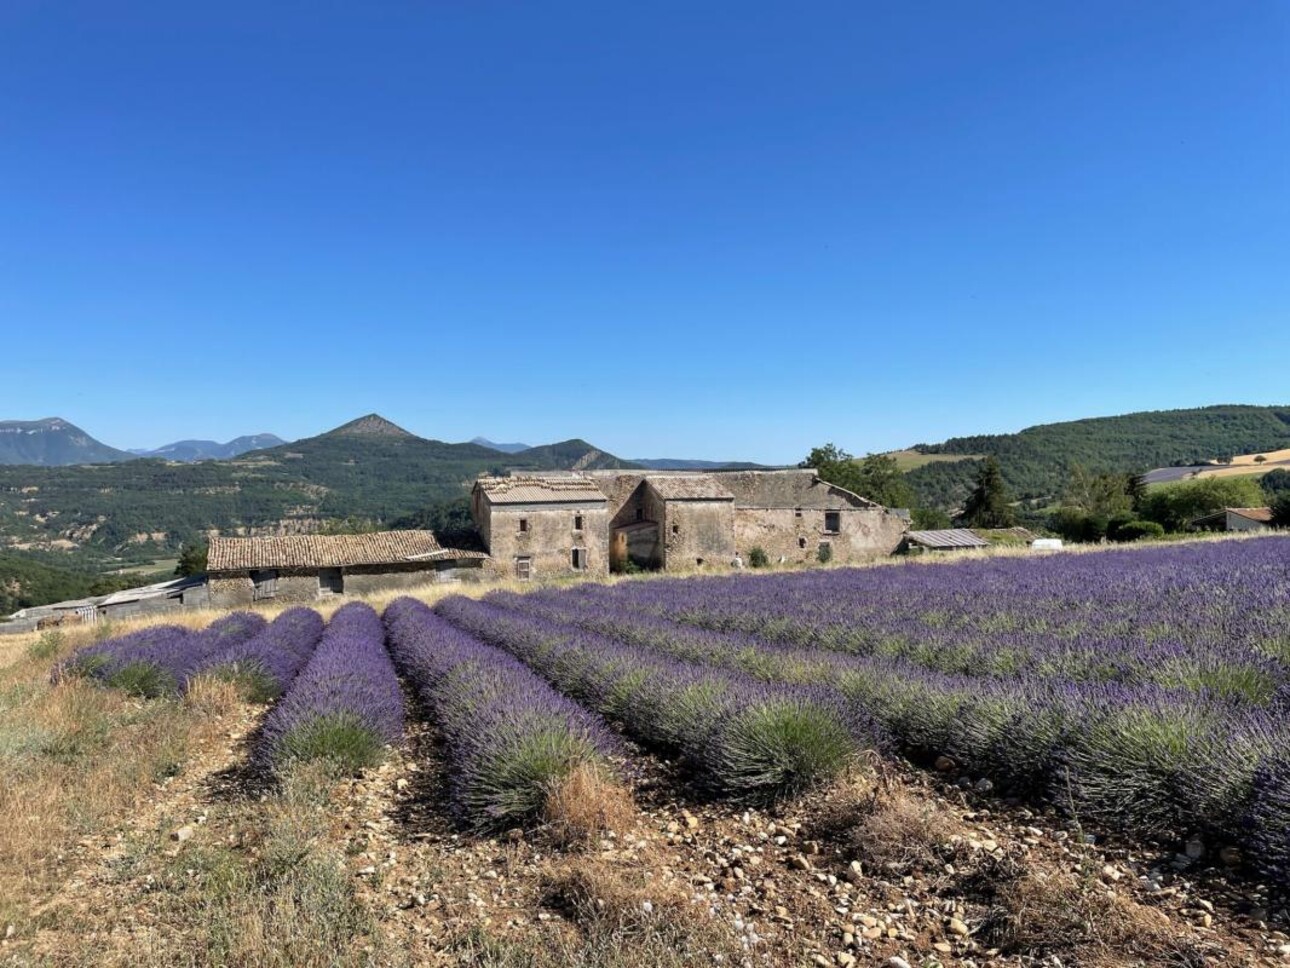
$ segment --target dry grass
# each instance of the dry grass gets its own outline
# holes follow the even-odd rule
[[[980,934],[1003,951],[1033,956],[1060,955],[1066,963],[1073,954],[1078,964],[1104,966],[1127,964],[1197,966],[1206,963],[1191,943],[1183,939],[1162,913],[1138,903],[1121,894],[1112,893],[1095,881],[1082,881],[1067,872],[1028,871],[996,886],[996,903]],[[1135,960],[1126,963],[1126,953]]]
[[[958,852],[963,832],[962,824],[943,807],[934,801],[913,796],[898,784],[885,782],[873,787],[868,797],[858,797],[839,806],[834,822],[842,833],[842,842],[866,868],[880,868],[889,873],[939,869]]]
[[[893,457],[896,461],[898,470],[905,472],[933,463],[949,463],[981,459],[986,455],[980,454],[963,455],[955,454],[926,454],[913,450],[907,450],[888,451],[884,456]]]
[[[551,935],[544,956],[527,964],[612,968],[669,968],[699,964],[738,964],[743,952],[730,929],[710,916],[704,905],[696,905],[683,895],[666,893],[651,884],[648,873],[637,870],[628,871],[596,859],[583,857],[553,866],[544,877],[543,905],[561,912],[577,930],[576,935]]]
[[[543,818],[554,840],[563,847],[592,843],[608,832],[622,832],[628,830],[636,821],[636,808],[628,791],[602,770],[590,765],[582,765],[564,777],[556,787],[548,792],[543,811]]]
[[[174,701],[145,702],[74,679],[51,687],[48,670],[57,656],[34,657],[26,652],[0,672],[0,773],[6,780],[0,787],[0,817],[4,817],[4,836],[0,838],[0,923],[24,923],[57,888],[67,873],[67,855],[80,839],[100,831],[127,815],[160,781],[182,770],[189,747],[201,734],[219,730],[217,722]],[[81,643],[83,636],[69,635],[60,654]]]
[[[190,680],[184,694],[183,701],[186,706],[202,715],[220,717],[227,715],[234,711],[242,701],[241,688],[237,682],[208,675],[201,675]]]

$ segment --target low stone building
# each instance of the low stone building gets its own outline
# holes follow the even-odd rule
[[[523,578],[575,572],[572,534],[589,550],[584,569],[597,573],[630,567],[680,569],[746,562],[753,549],[760,548],[773,563],[821,561],[857,562],[892,553],[900,544],[909,524],[906,517],[820,479],[811,468],[779,471],[685,472],[601,471],[539,477],[483,478],[476,482],[472,504],[476,522],[497,567]],[[571,531],[574,514],[581,514],[579,530]]]
[[[496,574],[526,580],[540,575],[546,577],[579,573],[603,576],[609,572],[608,512],[606,495],[585,477],[568,475],[480,478],[472,490],[472,513]]]
[[[1273,525],[1273,514],[1270,507],[1257,507],[1255,508],[1224,508],[1196,519],[1192,523],[1193,527],[1202,530],[1236,532],[1269,530]]]
[[[483,565],[488,556],[479,552],[442,548],[432,532],[408,530],[349,535],[294,535],[274,537],[211,537],[207,569],[210,605],[229,609],[267,600],[290,603],[308,603],[335,595],[360,594],[437,582],[478,580],[485,575]]]

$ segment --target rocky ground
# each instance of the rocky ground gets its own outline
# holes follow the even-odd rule
[[[178,964],[649,965],[680,964],[953,966],[1228,965],[1290,964],[1290,936],[1270,918],[1267,898],[1239,872],[1240,857],[1221,845],[1187,844],[1183,851],[1097,839],[1056,816],[1005,803],[955,776],[951,763],[939,774],[881,764],[865,766],[833,787],[772,808],[704,801],[665,762],[640,754],[623,771],[636,809],[610,831],[573,831],[554,825],[477,837],[454,826],[442,807],[447,780],[432,732],[417,726],[384,766],[359,779],[331,780],[287,792],[265,783],[246,765],[247,745],[261,710],[233,702],[211,712],[221,723],[179,776],[160,783],[144,809],[109,832],[81,841],[65,860],[70,873],[60,894],[8,929],[0,960],[15,964]]]

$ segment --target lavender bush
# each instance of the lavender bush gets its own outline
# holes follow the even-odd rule
[[[75,652],[54,674],[56,679],[68,674],[82,675],[137,695],[153,697],[178,693],[195,670],[214,653],[247,641],[267,626],[263,617],[250,612],[235,612],[196,632],[174,625],[155,626],[88,646]]]
[[[209,675],[238,683],[245,697],[252,702],[269,702],[284,693],[311,656],[323,632],[325,622],[316,611],[302,606],[283,611],[274,621],[252,638],[231,644],[208,656],[195,667],[188,680],[198,675]]]
[[[535,817],[559,782],[581,765],[604,769],[606,756],[618,748],[601,721],[552,689],[515,658],[456,629],[419,601],[402,597],[389,605],[383,615],[395,668],[415,687],[444,737],[451,758],[452,807],[461,821],[478,828],[513,826]]]
[[[878,734],[871,720],[848,709],[841,696],[827,687],[767,684],[733,671],[719,670],[659,655],[569,626],[563,626],[486,603],[455,597],[441,602],[436,611],[453,625],[516,656],[561,691],[620,723],[641,742],[685,757],[700,782],[719,792],[747,797],[771,797],[793,792],[836,774],[862,748],[876,744]]]
[[[384,632],[379,616],[369,605],[353,601],[339,609],[328,624],[312,657],[266,718],[256,759],[276,769],[291,761],[320,759],[330,761],[339,771],[356,772],[379,761],[384,747],[398,741],[403,731],[403,701],[398,679],[384,642]]]

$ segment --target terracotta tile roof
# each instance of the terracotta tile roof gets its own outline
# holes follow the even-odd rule
[[[908,540],[923,547],[936,549],[959,548],[988,547],[989,543],[968,529],[944,529],[942,530],[931,530],[909,531],[907,535]]]
[[[1250,520],[1265,523],[1271,523],[1273,516],[1271,507],[1258,507],[1256,508],[1228,508],[1227,511]]]
[[[538,504],[542,503],[605,502],[607,497],[589,478],[574,476],[535,476],[488,478],[477,479],[475,486],[485,494],[491,504]]]
[[[351,535],[296,535],[276,537],[214,537],[209,540],[208,571],[290,568],[320,568],[385,564],[434,559],[425,557],[443,552],[432,531],[403,530]]]
[[[718,483],[714,477],[706,475],[651,475],[646,476],[647,483],[663,500],[734,500],[734,494]]]

